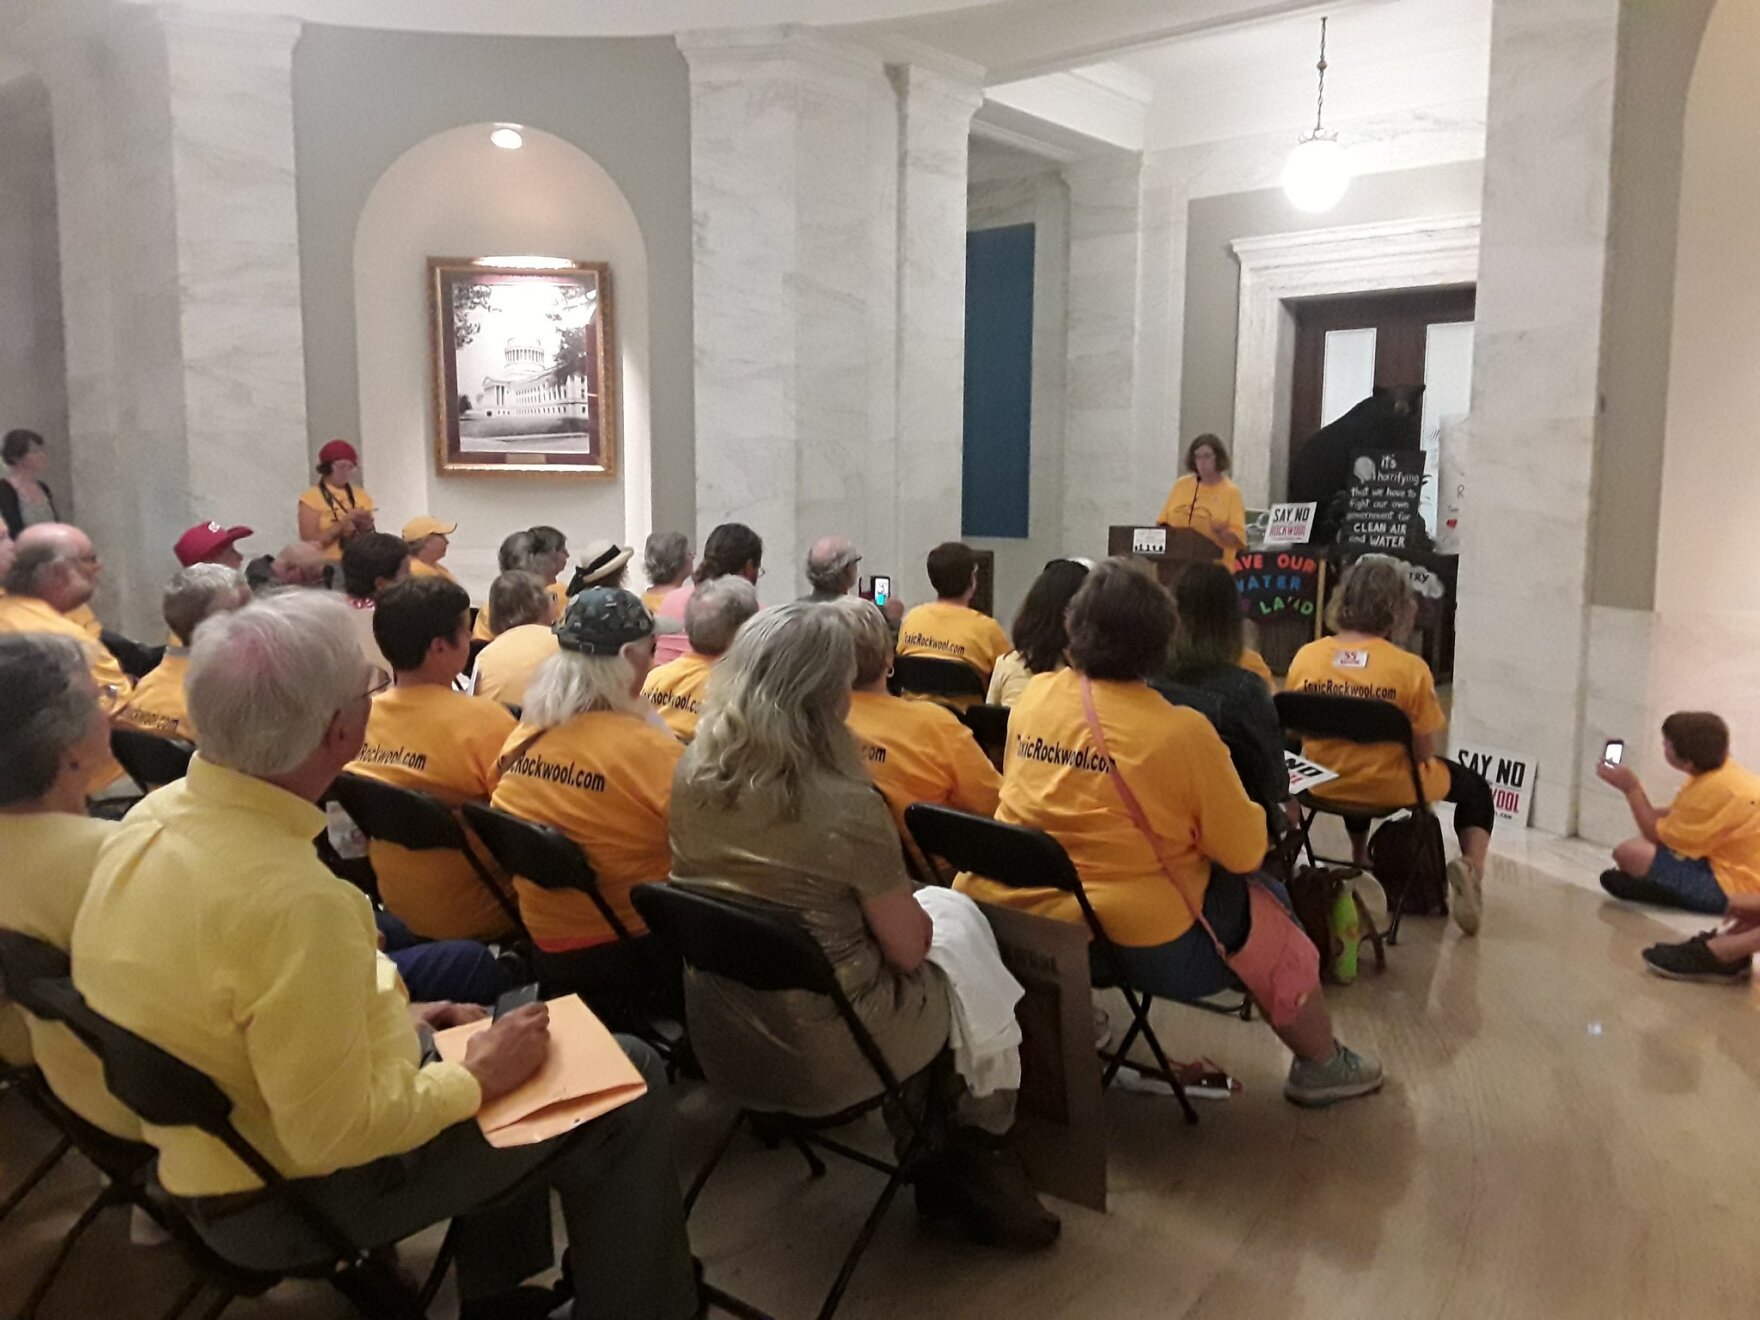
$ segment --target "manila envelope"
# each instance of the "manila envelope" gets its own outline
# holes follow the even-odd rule
[[[485,1103],[476,1117],[489,1145],[502,1148],[535,1144],[552,1139],[646,1094],[645,1080],[611,1034],[577,995],[548,1000],[550,1045],[546,1059],[535,1074],[515,1090]],[[435,1045],[443,1061],[461,1062],[470,1038],[492,1025],[487,1018],[435,1033]]]

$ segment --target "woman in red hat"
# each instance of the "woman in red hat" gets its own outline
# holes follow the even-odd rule
[[[298,504],[298,522],[300,539],[321,545],[326,561],[340,561],[343,543],[357,535],[374,530],[373,501],[368,492],[351,483],[359,464],[358,452],[346,441],[334,438],[319,450],[317,469],[320,481],[301,495]]]

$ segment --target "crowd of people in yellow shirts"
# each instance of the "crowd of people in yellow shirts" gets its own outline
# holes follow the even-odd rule
[[[568,1288],[602,1313],[683,1317],[696,1302],[675,1185],[667,1186],[664,1084],[644,1047],[628,1046],[654,1090],[653,1104],[553,1163],[487,1156],[462,1122],[538,1066],[547,1020],[540,1005],[498,1021],[460,1066],[428,1061],[399,1024],[469,1022],[510,983],[501,949],[514,949],[548,996],[576,992],[592,1003],[641,983],[683,1005],[705,1073],[745,1106],[822,1117],[861,1101],[866,1065],[816,1007],[687,972],[646,933],[632,891],[666,881],[787,911],[819,942],[860,1020],[902,1077],[948,1049],[960,989],[928,958],[934,930],[913,881],[950,879],[957,894],[1067,922],[1087,919],[1073,893],[943,874],[910,843],[904,812],[923,801],[1046,833],[1067,853],[1131,983],[1151,995],[1186,1002],[1244,987],[1292,1053],[1284,1095],[1311,1108],[1371,1095],[1384,1083],[1380,1061],[1337,1040],[1312,954],[1266,861],[1294,819],[1270,669],[1250,646],[1226,563],[1194,566],[1170,593],[1128,561],[1052,560],[1027,593],[1009,631],[973,606],[979,557],[960,541],[927,553],[935,599],[901,612],[856,595],[859,550],[839,536],[816,542],[806,565],[812,595],[761,612],[762,537],[736,522],[713,528],[696,557],[683,533],[656,532],[643,547],[644,593],[625,587],[633,549],[595,540],[575,560],[560,529],[534,526],[506,537],[485,609],[477,610],[442,562],[455,525],[425,516],[380,534],[352,445],[335,440],[319,453],[319,482],[299,500],[300,543],[243,571],[243,528],[202,523],[184,535],[162,605],[170,644],[138,681],[125,672],[89,612],[102,564],[83,531],[42,517],[0,540],[0,846],[21,863],[0,891],[0,924],[74,950],[73,980],[99,1010],[214,1073],[280,1169],[388,1239],[469,1207],[418,1178],[393,1206],[362,1190],[358,1171],[392,1157],[483,1169],[483,1200],[529,1181],[560,1190],[579,1260]],[[1728,929],[1645,952],[1653,971],[1708,980],[1744,977],[1760,937],[1760,781],[1729,759],[1727,730],[1714,715],[1678,714],[1663,727],[1667,759],[1690,778],[1670,809],[1655,809],[1628,768],[1600,770],[1630,800],[1640,833],[1602,880],[1614,896],[1728,916]],[[1443,756],[1444,717],[1428,666],[1402,646],[1416,608],[1402,564],[1373,554],[1351,565],[1333,601],[1332,633],[1293,656],[1287,689],[1391,702],[1409,717],[1425,801],[1452,803],[1459,853],[1447,873],[1455,924],[1477,935],[1494,813],[1484,778]],[[419,791],[454,809],[472,801],[560,831],[590,863],[598,896],[503,871],[467,827],[465,853],[367,843],[378,908],[331,876],[306,845],[324,823],[314,808],[339,772]],[[247,1197],[256,1182],[234,1159],[121,1113],[81,1046],[0,1002],[0,1046],[11,1064],[36,1058],[70,1107],[119,1136],[161,1145],[163,1185],[222,1241],[270,1255],[293,1248]],[[1013,1089],[965,1087],[918,1207],[986,1244],[1042,1250],[1059,1235],[1012,1143]],[[1345,813],[1356,859],[1367,865],[1367,815],[1413,802],[1405,748],[1309,738],[1302,752],[1339,775],[1317,793]],[[186,779],[154,790],[118,823],[87,814],[88,799],[119,777],[107,739],[112,723],[198,747]],[[988,756],[953,707],[893,690],[898,656],[964,665],[1007,719],[1006,747]],[[608,1143],[643,1152],[622,1177],[644,1245],[611,1267],[601,1207]],[[1209,500],[1222,545],[1238,542],[1220,441],[1193,443],[1187,521]],[[522,1282],[490,1273],[460,1283],[490,1317]]]

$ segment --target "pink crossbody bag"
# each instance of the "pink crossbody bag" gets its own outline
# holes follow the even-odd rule
[[[1097,750],[1105,760],[1112,783],[1133,823],[1146,839],[1182,906],[1213,941],[1218,953],[1275,1027],[1288,1026],[1319,988],[1319,952],[1269,889],[1252,878],[1247,879],[1250,925],[1247,941],[1231,955],[1203,915],[1201,906],[1193,906],[1162,858],[1160,837],[1154,831],[1109,750],[1094,702],[1090,680],[1084,675],[1081,686],[1084,713]]]

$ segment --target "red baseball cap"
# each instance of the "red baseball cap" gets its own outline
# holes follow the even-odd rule
[[[207,561],[223,549],[253,534],[253,529],[243,526],[223,527],[215,521],[190,527],[175,543],[174,552],[180,563],[186,567]]]
[[[359,464],[359,456],[355,448],[346,440],[334,439],[325,444],[319,451],[318,462],[323,464],[344,460]]]

